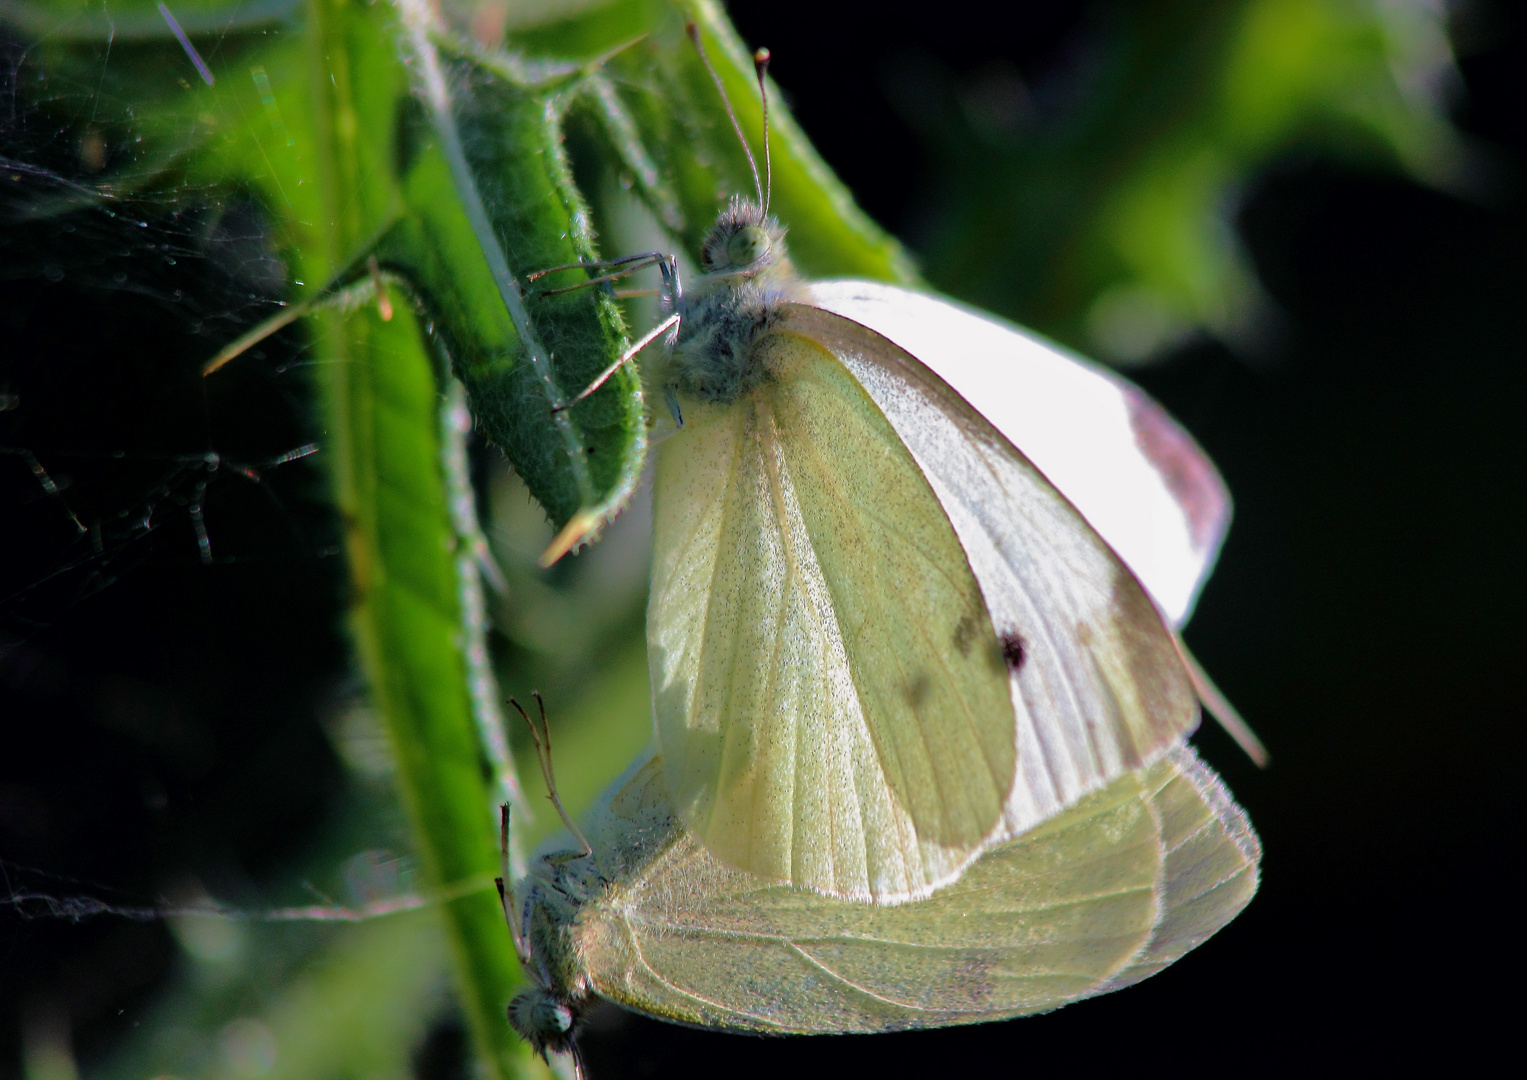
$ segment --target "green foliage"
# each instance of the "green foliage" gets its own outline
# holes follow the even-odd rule
[[[1261,293],[1226,220],[1240,190],[1275,156],[1300,148],[1403,169],[1433,182],[1450,180],[1458,159],[1455,139],[1432,87],[1450,75],[1450,56],[1434,11],[1427,4],[1373,0],[1240,0],[1215,4],[1154,0],[1109,7],[1107,31],[1095,44],[1065,102],[1045,114],[1010,72],[993,71],[958,95],[928,93],[906,107],[936,153],[943,217],[925,245],[929,278],[939,287],[1082,348],[1128,363],[1142,360],[1197,326],[1236,339],[1256,317]]]

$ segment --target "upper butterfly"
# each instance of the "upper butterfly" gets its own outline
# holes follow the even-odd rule
[[[1017,836],[1126,773],[1159,759],[1197,725],[1197,697],[1168,621],[1184,617],[1221,536],[1229,505],[1214,469],[1181,430],[1137,390],[943,300],[860,282],[815,287],[797,277],[760,185],[759,202],[736,198],[719,216],[702,246],[702,274],[683,289],[672,259],[648,257],[663,268],[666,319],[631,352],[667,333],[656,379],[681,430],[658,447],[655,490],[655,549],[647,632],[657,741],[678,815],[720,861],[760,876],[846,898],[894,903],[921,898],[956,879],[986,848]],[[1031,433],[1058,467],[1076,449],[1084,459],[1071,467],[1077,498],[1112,526],[1107,541],[1017,446]],[[995,425],[966,399],[1003,386],[1021,369],[1037,376],[1029,406],[991,402],[1004,419],[1030,414],[1027,431]],[[1154,601],[1130,567],[1154,580]],[[956,367],[963,397],[941,374]],[[1113,500],[1122,479],[1126,506]]]

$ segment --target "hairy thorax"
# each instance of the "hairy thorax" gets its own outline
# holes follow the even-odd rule
[[[713,404],[729,404],[769,379],[766,352],[757,345],[781,325],[787,304],[805,299],[807,287],[797,278],[786,253],[783,229],[753,203],[737,200],[721,214],[707,238],[702,255],[705,271],[675,304],[681,317],[678,334],[669,354],[665,384],[682,394]]]

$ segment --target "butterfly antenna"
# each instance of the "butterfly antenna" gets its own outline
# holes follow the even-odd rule
[[[686,24],[686,32],[694,45],[701,61],[717,89],[727,114],[747,158],[754,181],[760,207],[765,203],[764,191],[756,161],[742,130],[718,73],[709,60],[703,45],[698,25],[692,21]]]
[[[537,703],[540,716],[539,728],[519,702],[511,697],[508,701],[519,713],[530,730],[537,754],[538,760],[548,792],[548,796],[564,824],[583,848],[583,855],[591,854],[593,849],[565,809],[557,792],[551,761],[551,740],[543,700],[538,690],[531,692]]]
[[[765,162],[764,179],[763,213],[767,215],[772,194],[772,168],[769,132],[768,101],[765,78],[771,57],[770,50],[761,46],[754,52],[753,59],[762,102],[763,146]]]

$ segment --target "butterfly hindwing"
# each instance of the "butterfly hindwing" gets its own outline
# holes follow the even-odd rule
[[[1026,835],[988,851],[955,883],[925,900],[889,907],[864,905],[770,884],[719,863],[670,813],[660,758],[641,766],[595,825],[596,849],[623,852],[618,873],[576,919],[573,944],[596,993],[654,1016],[704,1026],[773,1033],[869,1032],[986,1021],[1044,1011],[1130,984],[1159,970],[1216,932],[1242,909],[1256,889],[1259,848],[1243,816],[1208,769],[1183,744],[1146,769],[1127,774]]]
[[[1102,989],[1109,991],[1133,985],[1170,965],[1232,920],[1249,902],[1259,886],[1260,842],[1245,813],[1235,802],[1219,777],[1185,744],[1173,750],[1153,771],[1159,785],[1150,803],[1159,822],[1164,856],[1164,879],[1161,887],[1162,913],[1148,943],[1127,967],[1115,974]]]

